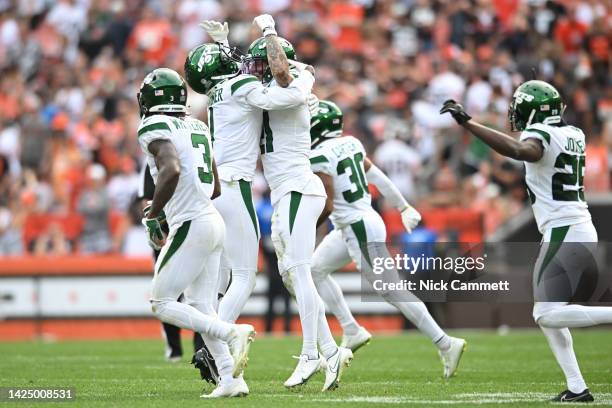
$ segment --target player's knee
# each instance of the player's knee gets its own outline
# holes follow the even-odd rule
[[[317,284],[323,281],[329,275],[330,271],[324,266],[323,262],[317,261],[318,260],[313,260],[313,262],[311,266],[311,273],[315,284]]]
[[[546,314],[555,308],[549,304],[545,302],[540,302],[535,304],[532,313],[533,318],[536,324],[543,327],[547,327],[547,323]]]
[[[162,316],[167,304],[167,301],[163,300],[151,300],[151,308],[154,315],[158,318]]]

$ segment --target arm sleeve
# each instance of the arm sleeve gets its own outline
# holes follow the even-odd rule
[[[148,153],[149,152],[148,147],[151,142],[155,140],[167,140],[171,141],[171,130],[168,124],[164,121],[151,121],[140,127],[138,131],[138,141],[144,151]]]
[[[334,174],[331,163],[327,157],[319,150],[313,150],[310,154],[310,158],[311,170],[315,173],[322,173],[327,174],[333,176]]]
[[[311,73],[307,71],[303,71],[297,78],[293,80],[287,88],[276,86],[266,88],[262,86],[252,87],[251,91],[245,95],[246,100],[248,104],[264,110],[280,110],[297,107],[306,103],[309,94],[314,83],[314,78]]]
[[[541,141],[542,145],[545,150],[549,147],[551,141],[551,137],[550,133],[542,129],[535,124],[528,128],[523,131],[520,136],[520,142],[530,138],[533,138]]]
[[[376,185],[376,186],[387,201],[395,208],[401,211],[409,205],[401,193],[389,178],[385,175],[383,171],[373,164],[366,173],[368,180],[369,181]]]

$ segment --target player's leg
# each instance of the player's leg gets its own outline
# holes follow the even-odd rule
[[[219,266],[223,245],[224,229],[220,216],[217,220],[206,224],[206,228],[202,237],[206,236],[211,245],[210,251],[207,252],[202,260],[202,272],[194,281],[185,292],[186,302],[205,314],[217,319],[216,302],[219,274]],[[220,378],[217,388],[211,394],[203,397],[239,396],[248,394],[248,388],[242,378],[236,379],[232,376],[236,372],[235,365],[239,363],[233,359],[227,343],[204,332],[202,335],[214,359]]]
[[[448,336],[437,323],[427,309],[424,303],[411,293],[404,294],[406,298],[400,301],[391,293],[383,293],[382,297],[401,312],[407,319],[415,325],[420,332],[427,336],[438,349],[444,366],[444,375],[447,379],[454,374],[457,368],[466,344],[465,340]],[[349,251],[358,268],[371,282],[374,278],[371,267],[371,260],[377,257],[391,257],[385,245],[386,239],[386,229],[384,223],[378,213],[372,211],[360,221],[343,229]],[[400,281],[399,273],[394,268],[385,270],[385,280]]]
[[[251,294],[255,286],[259,240],[259,231],[258,222],[251,194],[251,186],[249,182],[242,180],[231,182],[222,182],[222,188],[223,194],[213,202],[225,221],[226,229],[226,236],[224,245],[225,255],[229,261],[231,269],[231,284],[219,304],[218,313],[220,318],[225,321],[234,322],[238,317]]]
[[[224,322],[215,317],[204,314],[192,306],[177,301],[178,296],[202,274],[203,262],[203,257],[212,250],[215,244],[209,232],[209,224],[219,224],[223,227],[222,221],[219,217],[213,221],[208,217],[184,222],[181,226],[171,231],[168,241],[164,247],[156,264],[156,272],[153,281],[151,304],[154,314],[162,321],[169,323],[229,342],[234,358],[246,347],[245,343],[248,336],[240,330],[239,326]]]
[[[312,262],[312,276],[318,291],[328,309],[338,320],[343,330],[342,346],[350,348],[354,352],[370,340],[372,335],[359,325],[353,316],[345,300],[340,287],[331,274],[352,261],[340,230],[336,229],[330,232],[315,249]],[[321,348],[321,338],[318,344]]]

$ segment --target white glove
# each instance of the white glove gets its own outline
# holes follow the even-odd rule
[[[229,28],[227,22],[223,23],[211,20],[205,20],[200,23],[199,26],[206,31],[207,34],[212,38],[214,42],[227,44],[228,40]]]
[[[319,100],[317,96],[311,93],[308,97],[307,100],[307,105],[310,113],[310,117],[317,115],[319,108]]]
[[[275,24],[274,20],[272,16],[268,14],[263,14],[254,18],[253,23],[257,25],[262,32],[264,37],[268,35],[276,35],[277,33],[275,29]]]
[[[419,212],[414,208],[412,206],[408,206],[401,212],[401,216],[402,222],[407,232],[411,233],[414,228],[418,225],[421,220],[421,216]]]

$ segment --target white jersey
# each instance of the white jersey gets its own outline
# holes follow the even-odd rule
[[[177,152],[180,163],[180,177],[174,193],[164,208],[165,213],[170,227],[177,226],[188,220],[192,220],[204,215],[216,213],[210,198],[214,188],[214,178],[212,168],[212,149],[208,127],[202,122],[196,119],[188,117],[180,118],[160,114],[147,117],[142,120],[138,129],[138,140],[149,164],[151,176],[157,185],[158,172],[153,155],[148,151],[149,144],[155,140],[168,140],[173,144]]]
[[[246,96],[250,91],[263,86],[255,76],[242,74],[215,85],[208,93],[209,101],[208,120],[212,136],[215,159],[220,179],[229,182],[243,179],[247,181],[252,181],[255,172],[257,159],[259,154],[259,141],[261,133],[262,117],[262,109],[249,103]]]
[[[531,138],[540,140],[544,148],[544,156],[537,162],[532,163],[526,162],[526,181],[538,229],[542,233],[551,228],[576,224],[592,220],[584,196],[583,182],[585,166],[585,134],[579,129],[572,126],[554,126],[538,123],[531,125],[521,133],[520,140]]]
[[[289,87],[297,87],[305,91],[304,98],[300,102],[281,110],[269,110],[264,112],[262,128],[261,147],[261,156],[265,178],[270,186],[272,204],[276,203],[280,198],[291,191],[295,191],[310,195],[325,196],[325,192],[321,182],[313,173],[310,167],[309,158],[311,145],[310,132],[310,114],[305,100],[313,87],[314,79],[308,71],[302,71],[298,77],[292,81]],[[274,80],[268,89],[273,90],[281,89]]]
[[[311,151],[310,158],[311,167],[314,172],[320,172],[328,175],[333,178],[334,195],[333,202],[334,207],[330,219],[336,228],[341,228],[361,220],[368,212],[373,211],[371,204],[371,198],[365,173],[364,163],[366,156],[365,149],[359,140],[352,136],[345,136],[339,138],[331,139],[324,141]]]

